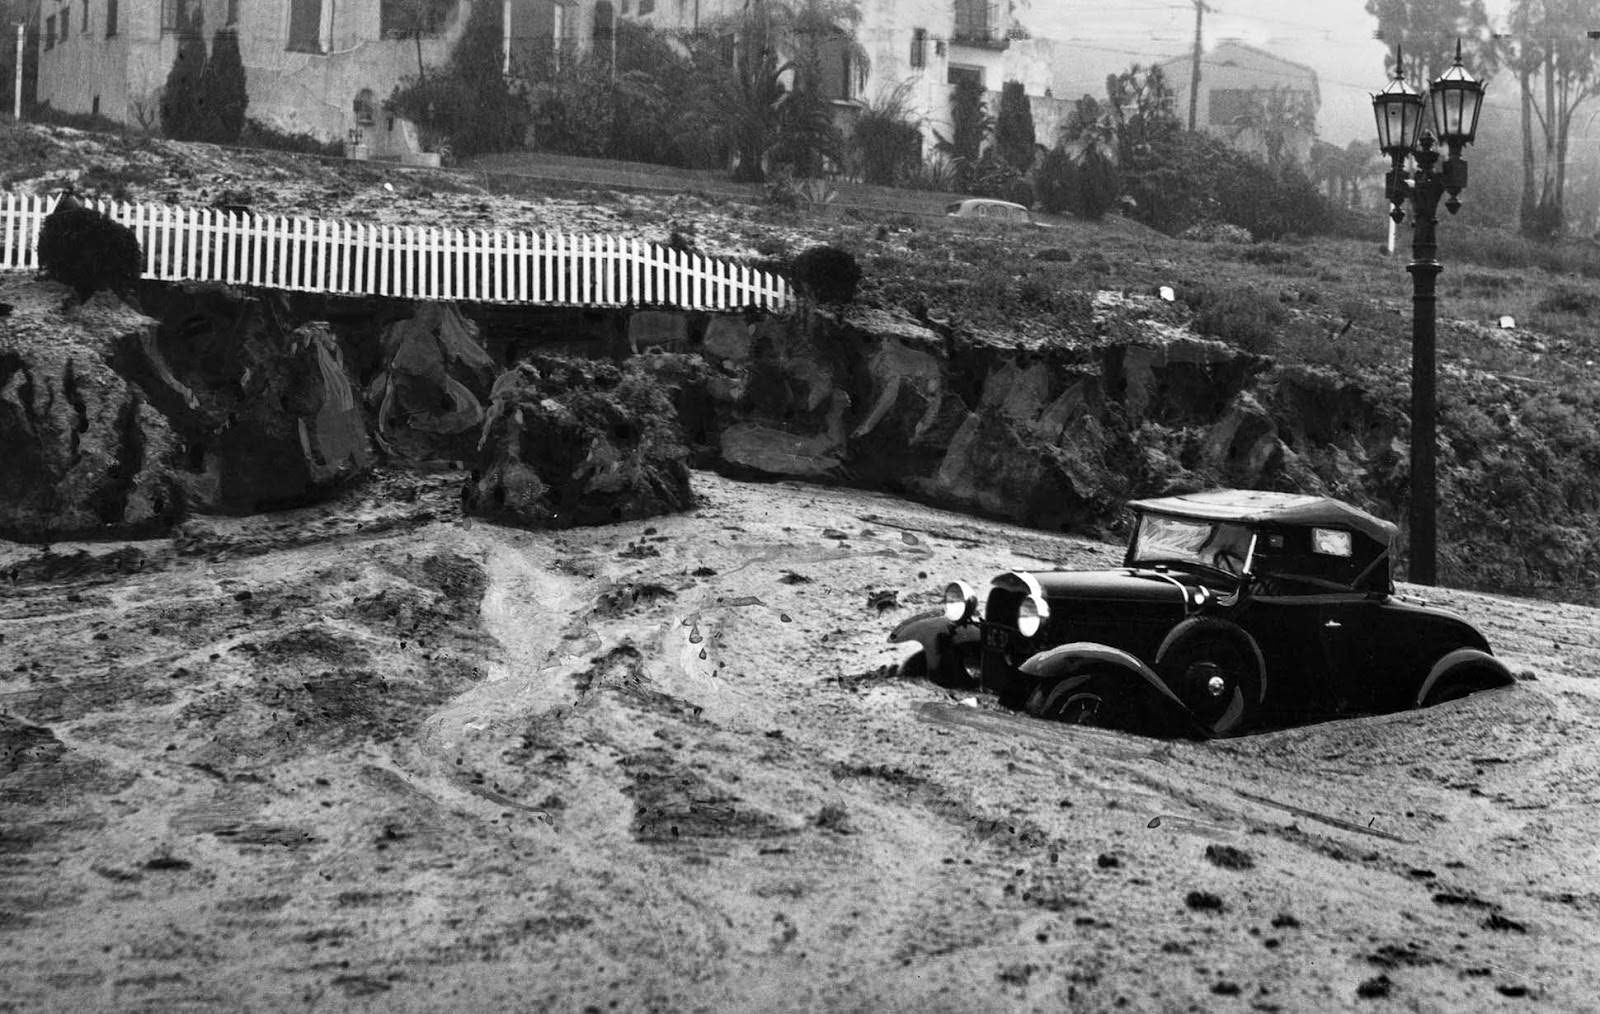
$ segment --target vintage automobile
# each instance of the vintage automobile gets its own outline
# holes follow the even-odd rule
[[[1514,681],[1477,629],[1459,617],[1396,594],[1390,571],[1396,526],[1332,498],[1274,492],[1219,490],[1132,502],[1134,522],[1122,569],[1104,571],[1007,572],[994,577],[983,600],[959,580],[945,588],[944,609],[910,618],[889,639],[921,646],[901,667],[949,686],[974,685],[996,692],[1001,702],[1044,718],[1166,735],[1217,737],[1329,717],[1423,707]]]
[[[946,205],[946,213],[948,217],[985,219],[990,221],[1023,225],[1034,224],[1032,216],[1026,207],[1016,203],[1002,200],[985,198],[971,198]]]

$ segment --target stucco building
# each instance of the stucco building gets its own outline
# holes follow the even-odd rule
[[[1216,135],[1242,149],[1265,157],[1270,146],[1282,144],[1282,154],[1302,165],[1307,165],[1315,134],[1316,117],[1322,99],[1315,70],[1236,40],[1225,40],[1200,57],[1200,84],[1195,105],[1196,128]],[[1176,100],[1174,106],[1180,120],[1187,125],[1194,68],[1192,54],[1159,63]]]
[[[236,29],[246,76],[250,117],[278,130],[312,135],[326,142],[359,139],[373,156],[406,156],[420,146],[411,127],[384,114],[383,102],[405,77],[417,75],[419,58],[429,68],[445,62],[475,2],[491,3],[501,14],[505,55],[583,44],[586,15],[592,14],[596,0],[560,4],[550,0],[459,0],[423,32],[420,42],[409,34],[407,7],[393,0],[39,0],[37,14],[40,30],[38,98],[60,111],[100,114],[130,125],[156,126],[159,94],[176,57],[180,38],[198,14],[208,47],[217,28]]]
[[[868,58],[867,67],[851,66],[841,45],[830,56],[823,78],[839,122],[846,127],[859,107],[904,86],[904,101],[922,133],[925,153],[935,143],[934,133],[951,136],[950,100],[956,82],[966,76],[985,88],[989,114],[997,112],[1001,87],[1006,81],[1019,80],[1030,98],[1039,140],[1048,144],[1067,104],[1053,100],[1050,90],[1054,63],[1058,57],[1056,43],[1029,38],[1009,12],[1009,4],[992,0],[859,0],[860,17],[853,36]],[[617,14],[659,29],[696,30],[733,22],[749,0],[617,0]]]

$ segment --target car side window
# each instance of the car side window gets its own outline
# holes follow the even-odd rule
[[[1357,552],[1358,547],[1365,548],[1365,540],[1358,544],[1348,532],[1316,528],[1295,528],[1268,534],[1258,544],[1255,572],[1261,580],[1263,593],[1282,595],[1309,595],[1356,591],[1355,583],[1372,562],[1372,554]]]

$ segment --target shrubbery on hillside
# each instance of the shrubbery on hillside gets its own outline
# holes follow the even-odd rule
[[[408,79],[388,98],[388,107],[417,124],[424,133],[443,139],[457,155],[509,150],[522,144],[531,115],[526,99],[513,90],[502,72],[500,10],[496,4],[474,4],[462,34],[444,68]]]

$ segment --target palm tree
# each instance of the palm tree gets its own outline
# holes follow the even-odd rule
[[[824,72],[838,60],[864,75],[868,66],[867,53],[852,36],[861,16],[854,0],[749,0],[738,14],[709,22],[691,45],[698,61],[711,72],[702,99],[718,117],[738,158],[734,179],[750,182],[763,182],[767,157],[781,147],[785,159],[802,169],[816,169],[823,155],[837,155],[840,140],[831,123]],[[720,40],[731,36],[734,42],[731,62],[718,53]]]

